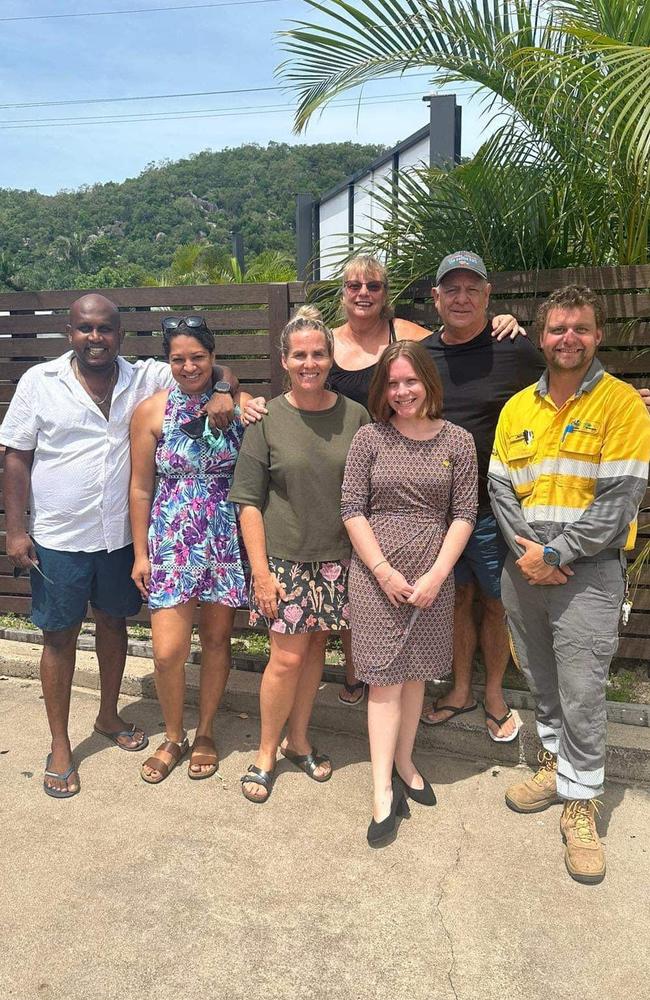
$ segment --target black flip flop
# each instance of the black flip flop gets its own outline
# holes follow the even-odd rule
[[[478,703],[476,702],[468,707],[459,707],[448,705],[435,705],[428,712],[432,712],[444,711],[450,713],[447,717],[439,721],[433,721],[426,718],[424,714],[420,717],[420,721],[424,724],[430,726],[439,726],[445,724],[457,716],[474,711],[478,708]]]
[[[346,681],[343,682],[343,687],[349,695],[353,695],[360,690],[362,690],[360,696],[353,700],[348,700],[341,697],[341,691],[338,695],[338,701],[345,706],[351,707],[361,703],[364,699],[366,695],[366,686],[365,682],[361,681],[351,685]]]

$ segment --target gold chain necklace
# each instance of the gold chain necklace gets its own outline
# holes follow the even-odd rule
[[[97,399],[95,394],[90,388],[84,377],[79,370],[77,359],[75,357],[73,367],[73,371],[78,381],[96,404],[99,407],[103,406],[106,402],[111,394],[116,384],[118,371],[117,362],[114,362],[114,368],[108,390],[102,399]]]

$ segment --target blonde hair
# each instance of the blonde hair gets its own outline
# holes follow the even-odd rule
[[[290,349],[290,340],[293,333],[301,331],[314,330],[323,334],[327,347],[328,356],[333,360],[334,352],[334,337],[331,329],[323,323],[320,311],[313,305],[306,304],[300,307],[292,318],[283,329],[280,338],[280,352],[285,359]]]
[[[371,255],[359,254],[348,261],[343,271],[342,276],[341,304],[344,305],[344,297],[345,283],[356,275],[361,275],[364,280],[368,279],[381,281],[384,286],[386,297],[380,313],[380,318],[390,320],[394,317],[394,310],[387,300],[389,288],[388,275],[386,268],[379,259]]]

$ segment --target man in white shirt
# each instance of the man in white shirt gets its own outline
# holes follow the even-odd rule
[[[53,745],[47,759],[43,790],[52,797],[68,798],[80,790],[68,735],[69,708],[78,634],[90,600],[96,623],[96,648],[100,673],[101,702],[94,729],[125,751],[144,750],[149,740],[141,729],[127,726],[118,714],[117,706],[127,647],[126,618],[140,610],[141,598],[130,576],[133,561],[128,506],[130,469],[129,426],[132,412],[141,400],[174,383],[168,364],[149,359],[130,364],[118,355],[123,334],[118,308],[102,295],[88,294],[72,303],[67,334],[72,350],[55,360],[31,367],[21,378],[0,431],[0,443],[6,446],[4,485],[8,554],[18,569],[31,569],[33,622],[43,630],[41,680]],[[233,400],[224,381],[206,409],[213,422],[224,427],[233,416]],[[217,370],[217,378],[237,382],[228,369]],[[25,511],[29,500],[30,532],[25,531]]]

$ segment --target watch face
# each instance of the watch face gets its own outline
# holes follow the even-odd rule
[[[213,388],[213,392],[224,393],[229,395],[232,391],[231,387],[229,383],[223,380],[219,380],[214,384]]]
[[[543,559],[546,564],[552,566],[558,566],[560,562],[560,556],[559,552],[550,546],[545,546],[543,554]]]

